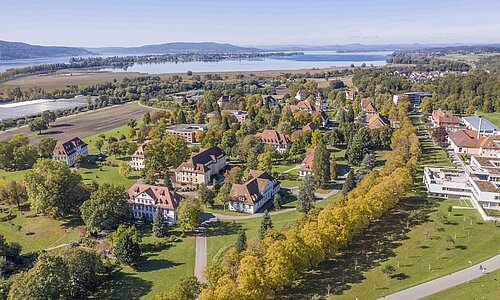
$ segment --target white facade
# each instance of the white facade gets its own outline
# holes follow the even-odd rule
[[[168,224],[172,225],[176,224],[177,220],[177,214],[175,210],[171,209],[166,209],[155,207],[156,201],[151,197],[147,193],[143,192],[135,197],[130,205],[132,209],[133,215],[135,219],[141,219],[145,218],[148,220],[153,220],[155,214],[157,209],[161,209],[165,220]]]
[[[53,159],[57,161],[62,161],[66,163],[67,165],[71,167],[71,166],[75,165],[77,156],[80,155],[84,157],[88,157],[88,148],[87,144],[83,144],[85,145],[75,147],[75,151],[71,152],[69,155],[65,154],[55,154],[53,155]]]
[[[252,204],[242,203],[246,200],[241,196],[241,201],[230,201],[228,205],[230,210],[235,211],[253,214],[257,212],[270,201],[272,201],[274,197],[281,189],[278,183],[274,188],[272,180],[267,182],[265,189],[261,192],[262,198]],[[253,197],[256,198],[258,197]]]
[[[130,162],[131,167],[135,170],[141,170],[145,168],[145,166],[144,161],[145,161],[144,157],[137,157],[133,156],[131,161]]]

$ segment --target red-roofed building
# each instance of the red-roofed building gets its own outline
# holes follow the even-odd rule
[[[128,202],[131,207],[134,219],[144,219],[152,220],[157,210],[160,209],[165,221],[171,225],[174,225],[177,221],[177,209],[181,200],[181,196],[171,190],[167,187],[135,183],[128,190]]]
[[[314,131],[319,129],[316,123],[312,122],[310,122],[303,126],[302,131]]]
[[[377,111],[374,105],[370,99],[364,98],[361,101],[360,105],[362,110],[365,112],[368,121],[373,115],[377,114]]]
[[[454,132],[450,132],[448,136],[448,140],[454,152],[467,155],[474,155],[486,157],[500,157],[500,135],[494,135],[486,137],[482,135],[478,134],[478,132],[474,130],[459,130]]]
[[[131,167],[135,170],[140,170],[144,169],[145,165],[144,164],[145,157],[144,156],[144,151],[147,145],[150,141],[148,140],[142,143],[134,153],[132,156],[132,159],[130,163]]]
[[[462,128],[462,123],[459,117],[453,116],[453,114],[451,110],[445,110],[437,109],[439,110],[434,110],[431,117],[432,123],[434,127],[445,127],[447,131],[454,131],[459,129]]]
[[[256,136],[261,138],[263,143],[266,144],[270,145],[276,148],[276,151],[282,154],[290,149],[290,142],[289,138],[285,135],[280,133],[275,130],[264,130],[263,132],[259,133],[256,134]]]
[[[390,125],[390,121],[379,113],[376,113],[376,114],[369,118],[367,125],[368,128],[372,129],[376,129],[384,126],[388,126]]]
[[[310,175],[312,175],[313,166],[314,154],[314,148],[308,148],[306,151],[306,155],[300,166],[298,170],[299,172],[299,176],[304,177],[309,174]]]
[[[211,181],[212,177],[220,173],[226,166],[226,157],[224,151],[218,147],[215,146],[208,149],[200,149],[199,153],[192,154],[191,158],[186,162],[182,163],[175,171],[175,178],[177,183],[185,185],[191,185],[195,186],[204,183],[208,185]]]
[[[280,189],[280,182],[266,172],[255,170],[250,170],[250,175],[248,181],[242,184],[233,184],[231,190],[230,194],[229,209],[235,211],[244,212],[252,214],[256,213],[270,201],[272,200],[275,194],[279,193]]]
[[[77,136],[71,140],[66,142],[57,142],[57,143],[53,151],[53,159],[57,161],[61,161],[65,162],[69,167],[73,166],[76,162],[76,158],[79,154],[84,157],[88,156],[88,145],[79,138]]]

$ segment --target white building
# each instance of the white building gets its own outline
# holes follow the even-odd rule
[[[481,118],[477,116],[469,116],[467,117],[462,117],[463,124],[464,124],[467,129],[476,131],[480,132],[481,135],[489,136],[490,135],[496,135],[500,134],[500,128],[499,128],[493,124],[488,120],[484,118]]]
[[[140,170],[144,169],[145,165],[144,163],[145,159],[144,152],[147,145],[150,141],[148,140],[141,144],[132,156],[132,160],[130,162],[131,167],[135,170]]]
[[[432,93],[424,92],[410,92],[406,93],[397,95],[393,95],[393,102],[394,102],[396,106],[401,99],[406,99],[415,107],[419,106],[421,102],[424,97],[432,97]]]
[[[230,194],[229,210],[253,214],[257,212],[269,202],[273,199],[276,194],[280,191],[280,182],[266,172],[255,170],[250,170],[250,177],[248,181],[243,184],[233,184]]]
[[[131,207],[134,219],[142,219],[153,220],[157,210],[160,209],[164,217],[164,219],[168,224],[173,225],[177,223],[177,208],[181,200],[181,196],[171,190],[167,187],[142,184],[136,183],[129,188],[128,193],[128,202]]]
[[[84,157],[88,156],[88,145],[77,137],[76,137],[71,140],[66,142],[57,142],[57,143],[53,151],[53,159],[59,161],[65,162],[69,167],[73,166],[76,162],[76,158],[79,154]]]

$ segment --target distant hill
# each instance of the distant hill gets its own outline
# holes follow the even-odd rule
[[[57,46],[46,46],[32,45],[25,43],[20,42],[16,42],[0,41],[0,60],[26,59],[35,58],[57,57],[68,56],[74,56],[91,55],[95,53],[82,48],[71,47]]]
[[[258,46],[262,49],[277,51],[326,51],[349,52],[363,52],[386,51],[409,51],[430,49],[446,47],[461,47],[465,45],[459,44],[422,44],[418,43],[408,44],[387,44],[371,45],[355,43],[356,44],[332,45],[288,45],[266,46]]]
[[[179,53],[222,53],[229,52],[233,53],[238,52],[256,52],[261,51],[260,49],[248,47],[242,47],[226,43],[204,42],[170,42],[172,43],[167,43],[155,45],[147,45],[136,47],[113,47],[91,48],[86,48],[87,50],[101,54],[125,54],[129,55],[134,54],[156,54]]]

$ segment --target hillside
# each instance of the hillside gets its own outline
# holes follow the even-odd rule
[[[136,47],[113,47],[91,48],[86,48],[89,50],[101,54],[154,54],[177,53],[204,53],[247,52],[251,52],[262,51],[256,48],[242,47],[226,43],[222,44],[213,42],[171,42],[173,43],[168,43],[153,45],[147,45]]]
[[[46,46],[32,45],[25,43],[20,42],[16,42],[0,41],[0,60],[28,59],[37,58],[54,57],[71,56],[92,55],[92,52],[82,48],[71,47],[57,46]]]

